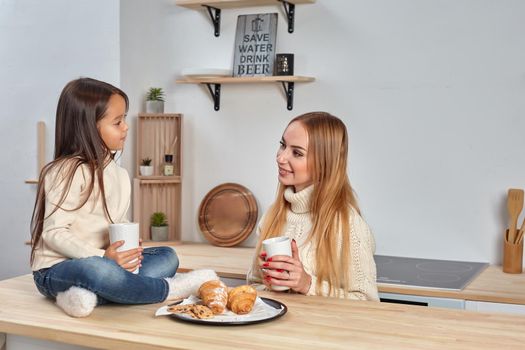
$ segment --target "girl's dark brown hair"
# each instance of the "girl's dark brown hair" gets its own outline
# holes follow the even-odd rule
[[[55,137],[55,147],[53,160],[44,167],[40,173],[35,204],[31,222],[31,263],[33,262],[35,250],[42,245],[41,239],[44,221],[46,196],[45,191],[45,177],[52,171],[60,172],[63,184],[52,184],[64,188],[58,203],[50,215],[59,209],[70,211],[77,210],[85,204],[93,191],[96,179],[99,187],[105,213],[110,221],[112,222],[106,203],[103,178],[103,170],[108,161],[113,158],[112,152],[105,144],[98,131],[97,124],[105,115],[110,97],[115,94],[119,95],[124,98],[127,112],[129,101],[127,96],[122,90],[102,81],[89,78],[79,78],[68,83],[63,89],[58,102],[56,114]],[[89,183],[82,201],[76,208],[61,208],[70,189],[73,177],[79,166],[85,164],[89,170]]]

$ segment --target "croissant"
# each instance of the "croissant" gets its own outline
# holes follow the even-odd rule
[[[256,299],[257,295],[256,290],[252,287],[248,285],[242,285],[231,289],[228,293],[228,300],[227,307],[232,311],[237,314],[245,314],[249,313],[252,309]]]
[[[207,306],[211,309],[214,314],[219,314],[223,313],[226,307],[228,299],[227,287],[222,281],[218,280],[211,280],[206,282],[201,285],[198,292],[203,304]]]

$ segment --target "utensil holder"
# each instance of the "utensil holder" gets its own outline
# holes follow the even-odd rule
[[[523,240],[518,244],[514,244],[509,242],[505,240],[504,242],[503,263],[503,272],[508,273],[514,274],[518,274],[522,273],[523,255]]]

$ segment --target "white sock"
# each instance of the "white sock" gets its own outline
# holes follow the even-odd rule
[[[205,282],[211,280],[218,280],[219,278],[214,270],[208,269],[202,269],[200,270],[196,270],[186,273],[178,273],[173,277],[165,279],[169,285],[169,292],[168,296],[165,300],[180,299],[186,298],[191,295],[196,295],[200,286]]]
[[[97,298],[96,294],[86,289],[74,286],[63,292],[58,293],[56,299],[56,304],[67,314],[73,317],[85,317],[90,315],[93,310],[96,306],[97,302]]]

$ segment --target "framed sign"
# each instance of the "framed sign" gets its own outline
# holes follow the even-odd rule
[[[238,15],[234,51],[234,57],[233,76],[269,76],[273,75],[273,68],[276,48],[275,46],[276,40],[278,13],[267,13],[263,14]]]

